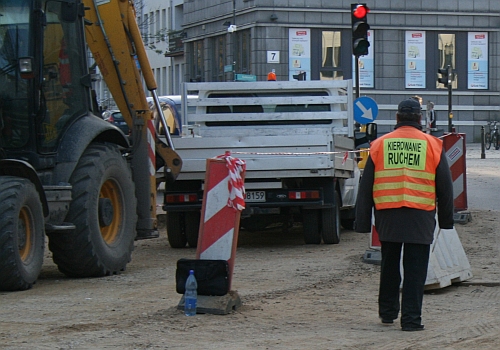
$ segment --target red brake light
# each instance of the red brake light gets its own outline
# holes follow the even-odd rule
[[[290,191],[289,194],[289,199],[302,200],[315,199],[319,199],[320,195],[319,191]]]
[[[198,198],[197,194],[170,194],[166,195],[166,202],[169,203],[191,203],[198,202]]]

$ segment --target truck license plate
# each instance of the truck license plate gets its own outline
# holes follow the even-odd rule
[[[245,194],[245,201],[248,202],[265,202],[266,200],[265,191],[247,191]]]

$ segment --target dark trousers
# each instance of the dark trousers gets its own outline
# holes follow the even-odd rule
[[[413,326],[421,324],[421,314],[423,297],[429,259],[430,245],[404,243],[403,264],[404,274],[402,291],[401,314],[401,326]],[[391,320],[397,319],[400,308],[399,299],[399,292],[401,281],[400,266],[401,254],[403,243],[389,242],[381,242],[381,250],[382,256],[379,295],[379,315],[382,319]]]

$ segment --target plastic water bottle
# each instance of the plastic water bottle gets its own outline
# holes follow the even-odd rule
[[[197,300],[197,283],[196,279],[194,275],[194,270],[190,270],[189,276],[186,281],[184,299],[184,310],[186,316],[196,316]]]

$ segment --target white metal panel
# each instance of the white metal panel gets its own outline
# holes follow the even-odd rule
[[[431,247],[426,284],[426,289],[434,289],[443,288],[457,282],[463,282],[473,277],[471,267],[455,228],[446,230],[436,227],[435,235],[435,239]]]

